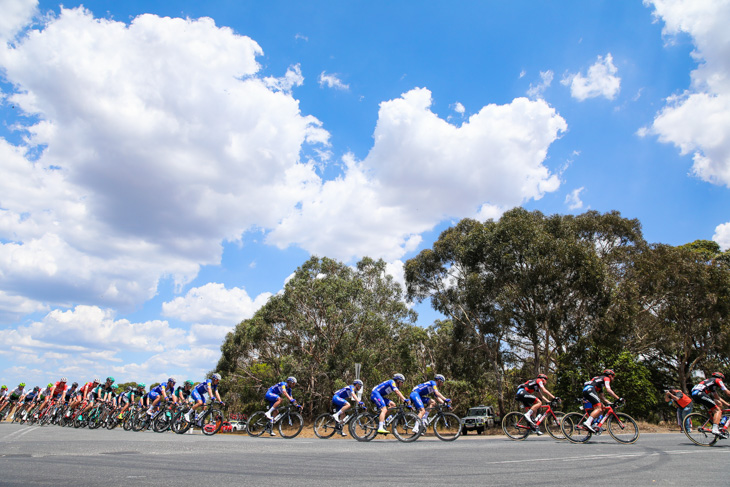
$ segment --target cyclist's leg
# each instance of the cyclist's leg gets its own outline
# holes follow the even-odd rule
[[[266,401],[269,403],[269,410],[265,414],[269,420],[273,420],[278,408],[282,401],[281,397],[275,394],[267,392],[265,396]]]
[[[338,408],[338,411],[333,415],[338,424],[342,420],[340,419],[346,412],[350,407],[350,403],[346,400],[338,396],[334,396],[332,401],[334,406]]]

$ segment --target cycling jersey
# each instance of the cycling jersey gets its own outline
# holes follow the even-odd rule
[[[9,393],[7,389],[0,391],[0,399],[4,399],[4,398],[8,397]]]
[[[541,388],[541,385],[546,383],[545,379],[538,378],[536,379],[530,380],[522,384],[518,388],[518,393],[521,388],[526,392],[531,394],[536,392],[537,390]]]
[[[213,379],[208,379],[194,387],[192,391],[197,392],[197,394],[201,396],[208,393],[208,387],[210,387],[214,394],[217,390],[218,385],[213,383]]]
[[[178,397],[178,398],[182,398],[186,400],[191,396],[192,390],[187,390],[182,386],[178,386],[174,393],[174,395]]]
[[[438,391],[437,387],[437,383],[435,380],[431,380],[418,385],[413,388],[411,392],[415,392],[422,397],[426,397]]]
[[[346,400],[350,398],[354,394],[354,390],[352,386],[346,386],[342,388],[335,392],[334,397],[338,397]]]
[[[592,387],[596,389],[596,391],[601,392],[612,380],[610,376],[605,375],[601,375],[591,379],[591,380],[584,383],[584,390],[589,387]]]
[[[89,383],[83,384],[85,385],[78,389],[78,393],[82,396],[91,394],[94,388],[94,384],[91,382],[87,382]]]
[[[16,399],[23,395],[25,391],[24,392],[24,388],[17,388],[10,392],[10,396],[11,400],[12,398]]]
[[[393,392],[398,391],[395,380],[389,379],[374,387],[372,390],[373,393],[376,393],[383,397],[384,397]]]
[[[292,394],[291,386],[290,388],[285,381],[276,384],[268,389],[267,393],[277,395],[277,396],[282,395],[285,389],[290,397]]]
[[[59,398],[65,393],[69,386],[65,383],[57,382],[54,386],[54,390],[53,397],[55,398]]]
[[[722,380],[718,378],[711,378],[705,380],[694,386],[691,392],[693,396],[694,395],[699,392],[708,394],[717,392],[717,388],[723,391],[728,391]]]

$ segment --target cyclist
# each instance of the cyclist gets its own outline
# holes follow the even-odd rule
[[[297,386],[297,379],[291,375],[284,381],[278,383],[268,389],[265,398],[269,403],[270,409],[264,414],[272,423],[278,411],[278,407],[284,399],[280,396],[283,395],[289,400],[291,404],[297,403],[292,394],[292,387]],[[270,436],[276,436],[272,428],[270,428]]]
[[[100,384],[97,378],[94,382],[96,385],[86,396],[89,402],[87,406],[80,414],[81,418],[88,411],[92,408],[96,401],[104,401],[106,397],[112,390],[112,385],[115,380],[113,377],[107,377],[106,381],[102,384]]]
[[[388,394],[395,392],[404,403],[411,402],[403,396],[399,389],[405,383],[405,377],[399,373],[395,373],[392,378],[379,384],[372,389],[370,399],[380,411],[378,433],[387,434],[388,432],[384,427],[386,414],[388,407],[394,407],[396,404],[389,400],[386,402],[386,398]]]
[[[35,402],[40,393],[41,388],[39,386],[35,386],[32,390],[27,392],[21,397],[19,401],[20,405],[18,409],[25,413],[29,412],[31,408]]]
[[[6,385],[2,385],[0,389],[0,411],[1,413],[9,399],[9,393],[8,388]],[[1,415],[0,417],[0,421],[2,419]]]
[[[605,369],[602,374],[584,383],[583,396],[584,400],[591,403],[591,412],[585,421],[584,424],[589,431],[595,433],[596,431],[592,426],[594,420],[603,413],[603,402],[607,402],[603,393],[604,389],[617,400],[622,401],[619,396],[615,394],[611,388],[610,383],[615,377],[615,372],[611,369]]]
[[[424,428],[428,413],[425,408],[429,405],[432,399],[428,396],[432,395],[435,397],[435,401],[441,404],[446,402],[450,402],[450,399],[445,398],[437,388],[443,386],[446,378],[440,374],[435,374],[434,379],[420,384],[414,387],[409,397],[413,404],[418,411],[418,417],[422,420]],[[421,427],[417,422],[412,430],[417,433]]]
[[[183,404],[187,403],[191,401],[192,388],[194,384],[192,380],[186,380],[182,386],[178,386],[174,393],[176,397],[177,401]]]
[[[24,395],[25,383],[21,382],[16,389],[10,392],[7,399],[4,404],[0,408],[0,412],[6,407],[8,407],[8,418],[12,410],[14,404],[18,404]],[[20,407],[16,407],[17,410]]]
[[[121,420],[125,411],[131,406],[135,399],[135,388],[131,385],[127,387],[126,391],[120,394],[117,399],[117,405],[122,408],[117,416],[117,419]]]
[[[358,379],[354,380],[352,385],[345,386],[334,393],[332,400],[333,405],[340,409],[333,415],[337,423],[337,427],[343,436],[347,435],[342,428],[342,423],[340,417],[342,415],[351,408],[350,400],[358,402],[360,406],[363,406],[363,402],[359,401],[357,394],[363,387],[363,382]]]
[[[139,405],[141,408],[145,408],[149,407],[149,394],[145,392],[146,386],[145,382],[137,384],[136,395],[140,398]]]
[[[710,379],[706,379],[694,386],[691,392],[692,400],[703,405],[707,408],[712,420],[712,433],[719,436],[726,438],[727,434],[719,430],[719,425],[722,414],[722,410],[718,403],[725,407],[730,407],[729,403],[720,398],[718,393],[718,389],[730,396],[730,393],[723,382],[724,378],[723,374],[719,372],[713,372]]]
[[[79,413],[79,419],[81,419],[83,413],[87,410],[91,408],[93,404],[93,392],[95,388],[99,385],[100,381],[99,379],[95,378],[92,382],[88,382],[81,387],[70,405],[70,408],[73,409],[81,405],[84,401],[88,401],[88,406]]]
[[[545,385],[547,381],[547,375],[543,374],[539,374],[536,378],[521,384],[518,387],[515,398],[518,402],[522,403],[527,410],[525,417],[528,422],[533,428],[539,436],[543,433],[537,429],[535,422],[532,418],[536,414],[541,405],[542,407],[543,401],[547,402],[546,395],[549,396],[550,400],[555,399],[554,395],[548,391]]]
[[[186,421],[191,422],[193,421],[193,415],[196,409],[201,408],[205,403],[205,395],[212,399],[215,397],[221,403],[220,395],[217,389],[219,382],[221,379],[221,375],[217,373],[213,373],[211,378],[204,381],[199,384],[192,389],[191,394],[192,399],[195,403],[187,414],[186,417]]]
[[[41,409],[45,408],[48,402],[52,400],[58,402],[61,398],[65,396],[66,389],[68,387],[66,383],[67,379],[63,377],[51,387],[48,395],[44,401]]]
[[[170,376],[165,384],[164,382],[152,388],[149,393],[149,397],[152,402],[147,410],[147,414],[151,416],[154,414],[153,409],[157,406],[161,399],[168,399],[168,395],[173,401],[176,401],[174,394],[176,380]]]

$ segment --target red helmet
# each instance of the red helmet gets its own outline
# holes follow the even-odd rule
[[[613,377],[615,376],[615,372],[611,369],[606,369],[603,371],[603,375],[605,375]]]
[[[712,377],[719,378],[722,380],[725,378],[723,374],[719,372],[714,372],[713,374],[712,372]]]

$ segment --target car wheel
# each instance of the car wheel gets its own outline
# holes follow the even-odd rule
[[[484,429],[482,428],[477,428],[476,431],[478,435],[481,435],[484,431]]]

